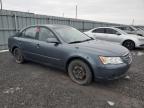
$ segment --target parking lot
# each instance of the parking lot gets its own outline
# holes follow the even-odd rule
[[[100,81],[94,82],[88,86],[81,86],[76,84],[72,82],[66,73],[62,71],[38,64],[30,62],[27,62],[23,64],[19,64],[15,63],[14,59],[10,53],[6,52],[0,53],[0,108],[107,108],[111,107],[116,108],[144,108],[144,49],[137,49],[132,51],[133,59],[133,63],[127,74],[127,77],[117,80],[113,81],[105,82]]]

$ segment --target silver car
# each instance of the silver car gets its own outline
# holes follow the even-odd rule
[[[95,28],[84,33],[87,34],[89,36],[94,38],[100,40],[108,41],[120,44],[131,50],[137,47],[144,47],[144,36],[135,35],[133,34],[129,34],[117,28],[111,27],[98,27],[100,28]]]
[[[131,26],[117,26],[116,28],[120,29],[124,31],[129,34],[135,34],[140,36],[144,36],[144,30],[141,29],[137,27]]]
[[[142,30],[144,33],[144,27],[138,26],[133,26],[139,30]]]

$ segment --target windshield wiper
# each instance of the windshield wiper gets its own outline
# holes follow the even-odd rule
[[[83,42],[93,40],[95,39],[91,38],[89,39],[83,40]]]
[[[78,41],[69,42],[69,44],[78,43],[84,42],[92,40],[93,40],[95,39],[91,38],[89,39]]]

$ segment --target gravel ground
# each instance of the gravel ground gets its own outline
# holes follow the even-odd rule
[[[27,62],[23,64],[19,64],[15,63],[14,59],[11,54],[7,52],[3,53],[0,53],[0,108],[112,108],[110,107],[117,108],[144,108],[144,50],[139,49],[132,51],[133,59],[133,63],[127,74],[129,77],[113,81],[105,82],[94,82],[88,86],[81,86],[74,83],[70,80],[68,76],[65,72],[35,63]]]

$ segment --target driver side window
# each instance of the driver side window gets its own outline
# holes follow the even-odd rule
[[[55,38],[54,34],[48,29],[44,27],[40,27],[39,38],[40,41],[45,41],[49,38]]]
[[[36,27],[31,27],[29,28],[28,28],[21,33],[21,37],[31,39],[36,39],[36,33],[37,35]]]

